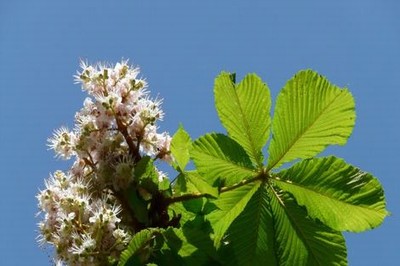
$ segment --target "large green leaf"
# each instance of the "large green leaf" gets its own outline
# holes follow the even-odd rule
[[[225,259],[227,260],[227,265],[277,265],[277,258],[276,258],[273,222],[272,215],[269,204],[269,199],[267,191],[264,187],[260,187],[248,203],[244,210],[229,227],[226,240],[230,244],[227,246],[233,250],[229,254]]]
[[[373,228],[381,224],[387,213],[385,207],[384,192],[378,180],[371,175],[360,170],[348,164],[341,159],[334,157],[328,157],[324,158],[317,158],[306,160],[296,164],[290,168],[277,174],[276,183],[280,188],[293,194],[299,204],[306,207],[309,215],[320,220],[325,224],[336,230],[342,231],[346,230],[350,231],[357,232]]]
[[[172,251],[182,258],[182,264],[187,265],[207,265],[207,263],[213,262],[213,265],[219,265],[216,261],[217,254],[212,241],[208,233],[198,228],[190,226],[184,225],[184,227],[179,229],[175,228],[170,228],[166,230],[163,234],[165,239],[166,244],[170,247]]]
[[[188,133],[183,129],[182,125],[181,124],[177,131],[173,136],[171,142],[171,152],[180,170],[183,171],[189,161],[190,157],[189,152],[191,144],[191,139]]]
[[[327,146],[333,144],[337,144],[341,145],[345,144],[352,131],[355,121],[354,100],[348,89],[341,89],[331,84],[328,80],[316,73],[310,70],[300,72],[289,81],[278,95],[272,125],[273,137],[269,149],[269,154],[268,169],[279,167],[284,163],[298,158],[302,159],[311,157],[319,153]]]
[[[251,177],[255,175],[254,168],[249,157],[241,146],[236,142],[230,138],[222,134],[210,133],[212,134],[206,134],[195,141],[192,146],[191,155],[199,173],[204,176],[207,182],[214,185],[224,181],[226,186],[227,185],[233,184],[247,178]]]
[[[271,196],[271,207],[274,217],[276,245],[277,247],[277,256],[279,261],[279,265],[308,265],[306,266],[316,265],[320,266],[325,265],[347,265],[346,252],[346,248],[344,238],[340,232],[334,231],[321,223],[307,218],[307,213],[303,208],[297,205],[293,198],[286,193],[269,189]]]
[[[261,166],[263,161],[261,150],[266,143],[269,135],[270,125],[270,115],[271,99],[269,90],[266,84],[255,74],[248,74],[236,87],[234,83],[234,74],[224,72],[216,78],[214,90],[216,108],[222,123],[227,130],[230,137],[234,139],[243,146],[251,158],[257,165]]]
[[[214,243],[216,247],[219,247],[224,236],[229,227],[232,223],[242,212],[251,198],[260,186],[260,182],[256,182],[255,184],[249,184],[221,194],[219,198],[213,201],[213,202],[219,209],[207,215],[207,218],[210,222],[214,230]]]
[[[146,261],[143,261],[151,252],[149,244],[152,239],[153,239],[155,234],[162,232],[163,229],[155,228],[145,229],[135,234],[128,245],[128,247],[121,253],[119,262],[117,266],[138,265],[142,264]]]

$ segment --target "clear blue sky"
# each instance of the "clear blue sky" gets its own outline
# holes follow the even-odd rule
[[[30,1],[0,0],[0,158],[2,191],[0,201],[0,265],[50,265],[49,253],[38,248],[35,242],[37,220],[34,216],[37,210],[35,195],[43,185],[43,179],[56,169],[66,169],[69,164],[55,159],[45,146],[47,137],[61,125],[72,126],[74,113],[81,107],[84,96],[78,85],[74,85],[72,77],[78,67],[80,57],[94,63],[99,60],[115,62],[123,58],[140,66],[154,94],[164,98],[165,120],[160,127],[173,133],[181,121],[194,138],[210,131],[222,131],[215,111],[212,91],[214,77],[222,70],[237,72],[240,77],[249,72],[256,72],[268,83],[274,98],[286,81],[297,71],[304,68],[311,68],[326,76],[335,84],[349,87],[356,100],[358,114],[355,129],[347,146],[328,150],[378,177],[385,188],[389,209],[392,213],[378,229],[360,234],[346,234],[350,265],[398,265],[400,259],[399,244],[400,228],[399,215],[400,181],[399,170],[400,34],[400,1],[357,0],[341,1],[255,1],[178,0],[114,1],[72,0],[64,1],[42,0]]]

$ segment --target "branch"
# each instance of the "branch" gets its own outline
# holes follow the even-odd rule
[[[185,194],[180,196],[175,196],[168,198],[165,199],[168,206],[169,205],[178,202],[186,201],[188,200],[200,198],[205,197],[209,197],[209,195],[204,193],[193,193],[189,194]]]
[[[256,181],[260,180],[264,180],[269,178],[270,176],[266,173],[263,170],[261,173],[254,177],[249,179],[245,179],[231,186],[226,187],[222,187],[219,191],[221,193],[227,192],[232,190],[243,186]]]
[[[141,158],[140,154],[139,153],[139,147],[136,147],[135,143],[134,145],[134,141],[127,131],[127,127],[122,123],[120,119],[116,116],[115,118],[118,129],[121,133],[125,139],[129,148],[129,152],[132,157],[133,157],[134,161],[134,162],[138,162]]]
[[[241,187],[259,180],[263,180],[264,178],[264,176],[263,175],[259,175],[257,176],[249,179],[245,179],[229,187],[222,187],[219,191],[219,193],[222,193],[230,191],[235,189]]]
[[[231,186],[224,187],[220,188],[219,193],[224,193],[235,189],[260,180],[265,180],[271,177],[268,174],[263,171],[260,174],[252,178],[244,180]],[[165,199],[168,206],[169,205],[178,202],[205,197],[213,197],[208,194],[204,193],[193,193],[189,194],[184,194],[184,195],[167,198]]]

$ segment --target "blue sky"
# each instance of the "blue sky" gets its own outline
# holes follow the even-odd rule
[[[123,58],[140,67],[154,94],[163,97],[166,117],[160,128],[174,133],[180,121],[194,138],[211,131],[223,131],[216,114],[212,91],[214,78],[222,70],[237,72],[239,79],[249,72],[255,72],[267,82],[274,98],[289,78],[300,69],[311,68],[326,76],[335,84],[349,87],[356,100],[357,112],[356,127],[346,146],[330,148],[327,152],[344,158],[349,162],[377,176],[384,186],[389,209],[392,213],[379,229],[359,234],[346,234],[350,265],[396,265],[400,259],[399,246],[400,225],[399,220],[399,198],[400,178],[398,174],[399,159],[400,41],[400,1],[351,0],[347,1],[270,1],[264,0],[242,1],[188,0],[166,1],[92,1],[57,1],[43,0],[31,1],[0,1],[0,159],[2,188],[0,230],[1,265],[50,265],[50,252],[38,248],[35,242],[37,220],[34,216],[37,211],[35,195],[43,185],[43,179],[56,169],[66,169],[70,163],[54,159],[52,152],[47,150],[46,141],[54,129],[62,125],[72,126],[74,113],[81,107],[85,95],[73,81],[73,76],[78,68],[80,57],[91,62],[102,61],[116,62]]]

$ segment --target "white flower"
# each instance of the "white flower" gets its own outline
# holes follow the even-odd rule
[[[170,152],[170,147],[172,138],[171,137],[167,132],[163,132],[162,134],[157,134],[157,140],[156,144],[158,152],[158,156],[165,161],[169,163],[173,162],[172,161],[172,156]]]
[[[158,181],[161,182],[166,179],[168,179],[168,178],[167,174],[159,170],[157,170],[158,172]]]
[[[65,265],[62,260],[55,260],[55,266],[65,266]]]
[[[113,66],[104,64],[91,65],[84,61],[80,63],[81,70],[75,75],[75,79],[89,95],[84,101],[83,106],[75,115],[75,125],[72,132],[64,126],[55,131],[53,136],[48,139],[48,146],[53,149],[57,157],[68,159],[76,157],[68,172],[57,171],[45,181],[45,188],[38,193],[37,198],[42,220],[38,224],[40,232],[39,242],[54,245],[57,256],[57,265],[103,265],[110,255],[116,259],[129,242],[134,228],[129,223],[131,214],[122,209],[117,195],[133,183],[133,170],[135,166],[135,156],[147,155],[169,161],[171,137],[166,133],[158,133],[157,122],[163,119],[164,113],[161,107],[162,100],[150,98],[146,80],[139,77],[139,68],[133,67],[123,60]],[[160,182],[168,177],[159,170],[158,175]]]
[[[49,138],[48,141],[48,146],[55,151],[57,157],[60,157],[64,159],[70,159],[72,155],[75,155],[74,148],[76,137],[74,133],[69,131],[66,127],[61,127],[55,131],[53,137]]]
[[[84,234],[83,234],[79,240],[78,242],[77,240],[69,250],[72,253],[77,255],[81,255],[87,253],[88,253],[94,250],[96,246],[96,242],[90,235]]]
[[[118,243],[116,247],[118,250],[122,250],[128,244],[131,239],[131,236],[125,231],[119,228],[118,228],[114,230],[112,235],[115,239],[115,242]]]
[[[110,228],[112,229],[116,227],[116,223],[117,225],[121,220],[118,216],[122,209],[119,205],[116,205],[110,206],[102,201],[98,201],[93,210],[92,211],[93,215],[89,218],[89,222],[93,224],[98,225],[102,227],[105,225]]]

